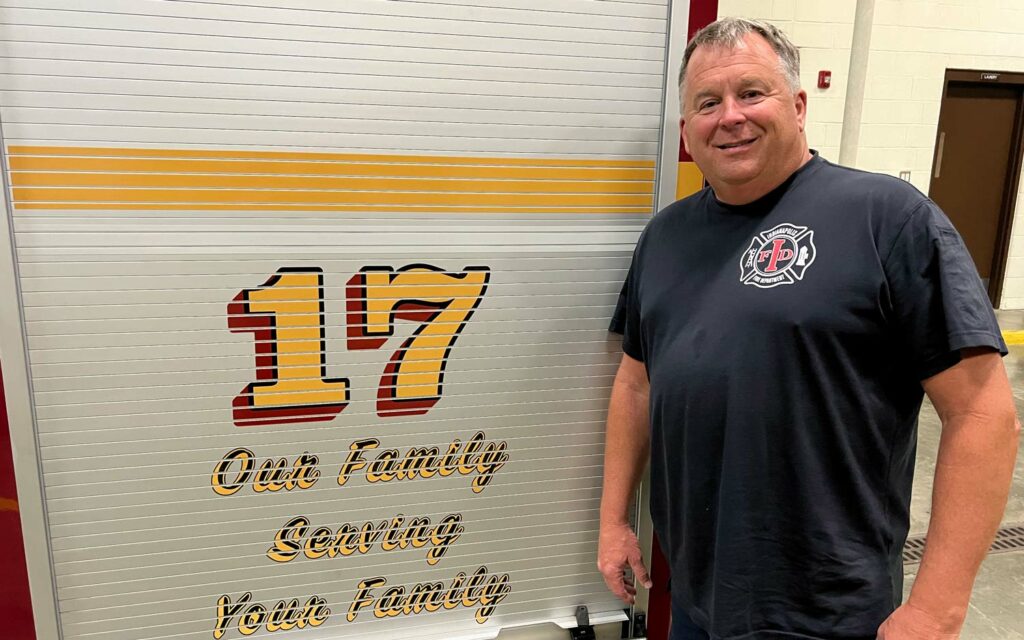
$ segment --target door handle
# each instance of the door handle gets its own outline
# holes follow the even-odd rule
[[[944,153],[945,132],[940,132],[939,137],[938,146],[933,177],[935,179],[939,179],[941,175],[941,171]]]

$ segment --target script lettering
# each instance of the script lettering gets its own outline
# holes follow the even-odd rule
[[[439,447],[411,447],[403,453],[397,449],[386,449],[376,453],[371,460],[369,454],[380,446],[380,441],[375,438],[357,440],[350,445],[348,454],[340,469],[337,481],[339,486],[345,486],[354,474],[362,472],[369,483],[376,483],[436,477],[447,477],[457,473],[464,476],[476,475],[471,484],[471,491],[480,494],[491,481],[496,473],[509,459],[506,442],[487,441],[484,431],[478,431],[466,443],[455,438],[441,455]]]
[[[481,566],[470,576],[460,571],[447,586],[441,582],[428,582],[409,585],[394,585],[378,595],[374,591],[387,585],[387,579],[381,576],[365,579],[358,583],[356,595],[349,608],[346,620],[353,623],[363,609],[372,609],[374,617],[379,619],[449,609],[478,607],[474,617],[479,624],[484,624],[494,611],[497,605],[511,593],[509,574],[490,574],[486,566]]]

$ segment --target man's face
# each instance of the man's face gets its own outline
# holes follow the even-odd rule
[[[804,130],[806,111],[806,94],[802,91],[794,94],[781,70],[779,58],[767,41],[757,34],[747,34],[742,43],[734,49],[718,47],[698,47],[691,56],[685,79],[681,123],[684,145],[722,201],[739,204],[756,199],[780,184],[806,160],[807,152]]]

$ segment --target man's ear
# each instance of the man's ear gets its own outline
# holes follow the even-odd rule
[[[690,152],[686,138],[685,133],[685,128],[686,124],[685,119],[681,117],[679,121],[680,127],[680,133],[684,149],[688,155]]]
[[[805,131],[807,111],[807,95],[806,91],[802,90],[795,95],[795,105],[800,133]]]

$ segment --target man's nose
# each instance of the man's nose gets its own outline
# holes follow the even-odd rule
[[[720,114],[721,112],[720,125],[724,128],[731,128],[743,123],[746,121],[743,105],[739,101],[732,97],[727,97],[723,99]]]

